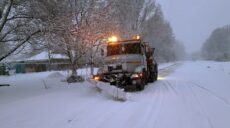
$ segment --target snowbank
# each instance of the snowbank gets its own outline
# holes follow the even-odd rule
[[[60,73],[65,76],[69,74],[65,72],[45,72],[39,73],[19,74],[7,77],[0,75],[0,83],[9,83],[11,86],[0,87],[0,128],[29,128],[33,127],[42,128],[61,128],[65,127],[70,128],[118,128],[150,128],[154,127],[159,128],[230,128],[230,120],[230,76],[228,72],[230,68],[230,62],[223,63],[203,61],[188,62],[182,62],[176,66],[165,67],[159,72],[159,76],[167,72],[164,78],[146,86],[145,90],[131,93],[132,96],[125,102],[118,102],[109,97],[107,97],[101,93],[94,87],[87,82],[70,84],[61,81]],[[48,88],[45,88],[43,81],[45,78],[46,82]]]
[[[64,75],[59,72],[54,72],[50,74],[46,77],[49,78],[61,78],[66,77]]]

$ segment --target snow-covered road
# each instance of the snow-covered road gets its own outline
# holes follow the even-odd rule
[[[167,66],[161,66],[159,73],[159,79],[155,83],[147,85],[144,91],[131,93],[131,97],[126,102],[116,101],[111,97],[101,93],[95,88],[87,82],[79,84],[75,84],[67,85],[62,82],[58,82],[53,79],[47,79],[47,73],[31,74],[22,75],[7,77],[0,77],[1,82],[9,83],[13,86],[7,87],[0,87],[0,128],[76,128],[164,128],[230,128],[230,122],[230,63],[223,63],[200,61],[195,62],[181,62]],[[44,78],[47,82],[48,89],[44,88],[43,82]]]

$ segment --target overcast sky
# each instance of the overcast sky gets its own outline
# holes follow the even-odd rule
[[[178,39],[183,42],[186,48],[186,51],[189,53],[196,51],[198,51],[201,47],[203,42],[208,38],[211,33],[215,28],[224,26],[229,24],[230,26],[230,0],[156,0],[161,4],[164,15],[166,19],[169,21],[177,38]]]

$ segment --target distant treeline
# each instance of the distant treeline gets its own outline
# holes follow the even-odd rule
[[[230,61],[230,25],[228,25],[223,27],[215,29],[210,36],[206,41],[203,46],[201,50],[202,51],[201,54],[203,58],[208,60],[223,61]]]

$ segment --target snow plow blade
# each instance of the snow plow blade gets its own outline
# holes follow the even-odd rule
[[[111,96],[116,100],[124,101],[128,100],[129,94],[130,93],[126,93],[124,90],[124,89],[119,88],[115,86],[113,86],[108,83],[103,82],[90,79],[88,81],[97,88],[101,90],[102,92],[103,93],[107,95]]]

